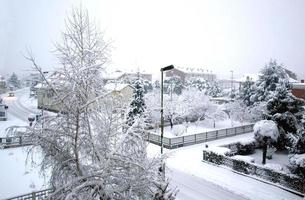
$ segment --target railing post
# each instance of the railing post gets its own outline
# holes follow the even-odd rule
[[[171,138],[169,138],[169,148],[172,149],[171,140]]]
[[[32,200],[36,200],[36,193],[34,192],[32,192]]]
[[[23,137],[19,136],[19,144],[22,145],[22,138]]]
[[[218,129],[216,132],[216,140],[218,137]]]
[[[184,145],[184,136],[182,136],[183,142],[183,147]]]

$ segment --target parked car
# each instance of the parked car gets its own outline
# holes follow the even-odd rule
[[[2,121],[6,121],[7,119],[7,112],[8,106],[4,104],[0,104],[0,120]]]
[[[15,97],[14,92],[9,92],[8,95],[10,97],[14,97],[14,95]]]

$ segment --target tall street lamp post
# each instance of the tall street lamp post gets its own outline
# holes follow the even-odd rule
[[[161,68],[161,95],[161,154],[163,154],[163,141],[164,125],[163,109],[163,72],[166,71],[172,70],[175,67],[172,65],[171,65]]]

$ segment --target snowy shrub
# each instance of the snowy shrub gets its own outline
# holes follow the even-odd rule
[[[305,178],[305,154],[296,154],[292,155],[289,155],[289,164],[290,164],[289,166],[291,171],[296,174],[300,176]]]
[[[237,154],[242,155],[248,155],[254,153],[255,149],[256,146],[255,141],[254,141],[247,143],[243,143],[239,142],[236,144],[237,150]]]
[[[220,155],[211,151],[210,152],[206,152],[205,155],[204,161],[205,160],[209,162],[215,163],[215,164],[219,165],[223,164],[223,157],[224,159],[223,155]]]
[[[231,160],[233,161],[233,169],[237,171],[245,174],[249,174],[249,169],[251,168],[251,164],[249,164],[249,163],[242,160],[236,159]]]

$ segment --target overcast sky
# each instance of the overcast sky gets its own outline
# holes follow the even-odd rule
[[[90,16],[95,19],[104,33],[107,40],[113,41],[112,60],[111,68],[134,69],[140,68],[149,72],[158,73],[161,67],[171,64],[175,66],[201,68],[211,70],[221,77],[230,77],[230,70],[234,70],[234,76],[240,76],[245,73],[257,73],[271,58],[276,59],[287,66],[287,68],[297,73],[299,79],[305,78],[305,0],[173,0],[85,0],[82,4],[88,8]],[[48,70],[57,64],[51,52],[54,48],[52,43],[60,40],[60,31],[64,29],[64,19],[73,4],[78,5],[79,0],[1,0],[0,13],[0,74],[6,75],[14,71],[20,73],[26,72],[30,67],[29,63],[23,58],[22,54],[28,47],[32,50],[38,62]]]

